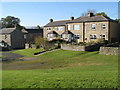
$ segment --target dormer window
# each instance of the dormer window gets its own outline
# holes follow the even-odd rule
[[[51,28],[47,28],[47,30],[51,30]]]
[[[91,29],[94,30],[96,29],[96,25],[95,24],[91,24]]]

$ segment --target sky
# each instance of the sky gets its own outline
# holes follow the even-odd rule
[[[0,5],[0,7],[2,3],[2,9],[0,9],[0,12],[2,12],[1,18],[5,18],[7,16],[12,16],[20,18],[21,22],[20,21],[20,25],[27,26],[36,26],[38,25],[43,26],[47,24],[51,18],[55,21],[60,20],[65,20],[70,19],[71,16],[74,16],[75,18],[80,17],[82,13],[87,12],[88,9],[95,9],[97,13],[98,12],[105,12],[110,18],[114,19],[118,18],[118,2],[2,2]]]

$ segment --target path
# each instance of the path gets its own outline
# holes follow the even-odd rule
[[[55,49],[53,50],[41,52],[38,54],[33,56],[37,56],[47,53],[54,51],[61,50],[59,49]]]
[[[4,52],[3,51],[2,56],[3,56],[2,61],[6,61],[13,60],[23,57],[23,56],[18,54],[10,53],[6,52],[8,53]]]

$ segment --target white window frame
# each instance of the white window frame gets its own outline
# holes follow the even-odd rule
[[[47,30],[51,30],[50,26],[49,28],[48,26]]]
[[[73,29],[76,30],[80,30],[80,25],[76,24],[74,26],[73,24]]]
[[[91,24],[91,30],[95,30],[96,28],[96,24]]]
[[[101,33],[100,38],[105,39],[106,37],[106,35],[105,34],[102,34]],[[103,36],[104,36],[104,37],[103,38]]]
[[[95,40],[93,39],[97,39],[97,35],[95,34],[91,34],[90,37],[90,39]]]
[[[102,24],[102,30],[105,30],[106,28],[106,24]]]
[[[71,25],[67,25],[67,29],[70,30],[71,30]]]
[[[48,34],[48,37],[53,37],[53,34]]]
[[[57,27],[57,30],[63,30],[63,28],[64,27],[61,26]]]
[[[80,39],[80,35],[79,34],[75,34],[74,37],[76,39]]]
[[[5,39],[7,39],[7,35],[5,33]]]
[[[25,35],[24,33],[24,39],[28,38],[27,37],[26,33]]]

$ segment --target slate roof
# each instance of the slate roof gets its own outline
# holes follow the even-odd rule
[[[115,21],[107,17],[105,17],[102,15],[96,15],[91,17],[87,16],[83,17],[78,17],[78,18],[73,20],[67,23],[71,23],[84,22],[90,22],[103,21]]]
[[[75,35],[70,31],[66,31],[61,34],[70,34]]]
[[[63,20],[59,21],[56,21],[50,22],[43,27],[45,27],[58,26],[65,26],[66,23],[70,21],[71,20]]]
[[[65,24],[69,23],[73,23],[86,22],[90,22],[103,21],[116,21],[102,15],[97,15],[93,16],[89,17],[91,16],[85,16],[79,17],[73,20],[68,20],[56,21],[50,22],[43,27],[48,27],[61,26],[65,26]]]
[[[23,29],[22,32],[27,33],[43,33],[43,29],[38,30],[40,29]]]
[[[8,34],[12,33],[15,29],[16,28],[3,28],[1,29],[0,30],[0,34]]]

